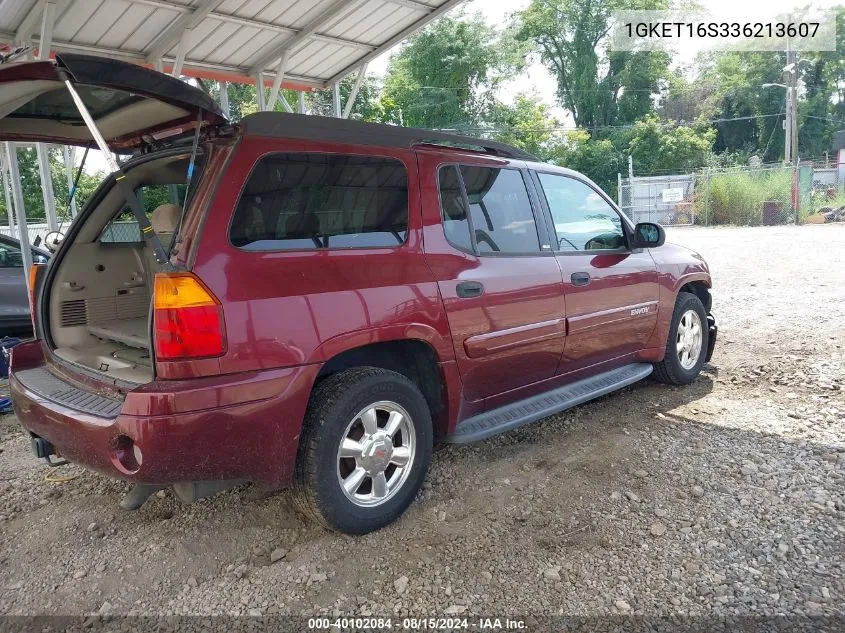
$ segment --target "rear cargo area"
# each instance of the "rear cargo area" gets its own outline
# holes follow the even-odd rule
[[[48,304],[48,325],[54,353],[58,358],[98,374],[109,380],[142,384],[153,380],[153,360],[150,347],[151,312],[150,308],[155,274],[160,268],[149,245],[144,242],[137,222],[117,188],[113,186],[92,209],[86,209],[72,243],[68,244],[44,297]],[[179,220],[189,155],[172,155],[154,158],[127,171],[126,179],[130,179],[150,218],[155,231],[167,250],[171,242]]]

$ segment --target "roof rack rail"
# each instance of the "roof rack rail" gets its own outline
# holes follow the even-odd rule
[[[458,149],[472,149],[507,158],[532,161],[538,160],[535,156],[518,148],[496,141],[424,129],[410,128],[330,117],[277,112],[261,112],[245,117],[240,123],[246,134],[263,136],[339,142],[352,144],[410,149],[416,145],[429,144],[449,146]]]

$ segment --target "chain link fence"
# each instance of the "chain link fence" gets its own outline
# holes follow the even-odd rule
[[[134,221],[111,222],[104,230],[100,238],[104,242],[126,243],[131,242],[142,242],[143,238],[138,223]],[[48,224],[43,222],[34,223],[29,222],[27,228],[30,244],[34,246],[41,245],[46,234],[52,231]],[[0,234],[10,236],[19,239],[19,227],[0,224]],[[63,221],[59,219],[59,230],[66,234],[72,220]]]
[[[720,169],[705,169],[692,173],[684,174],[619,178],[619,207],[635,222],[656,222],[666,226],[730,224],[747,226],[798,223],[815,211],[820,195],[815,182],[822,181],[827,189],[841,190],[843,183],[836,182],[828,170],[816,170],[810,165],[790,166],[765,165],[758,167],[743,167]]]

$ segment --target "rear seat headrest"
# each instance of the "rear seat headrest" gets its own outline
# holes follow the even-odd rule
[[[152,228],[155,233],[174,233],[177,227],[182,210],[180,206],[172,203],[167,203],[159,206],[152,212],[151,221]]]

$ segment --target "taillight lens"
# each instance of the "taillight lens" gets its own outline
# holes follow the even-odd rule
[[[28,287],[30,311],[33,327],[33,331],[35,334],[36,322],[36,316],[35,305],[39,275],[42,270],[46,268],[47,264],[34,264],[30,266],[29,273],[29,282]]]
[[[202,283],[197,277],[190,273],[156,273],[154,288],[154,343],[156,356],[158,360],[191,359],[218,356],[225,351],[224,321],[220,302]]]

